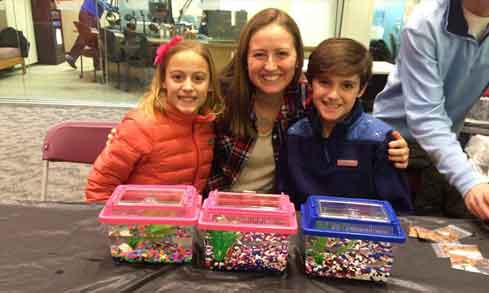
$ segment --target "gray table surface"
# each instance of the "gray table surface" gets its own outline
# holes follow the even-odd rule
[[[304,275],[296,253],[290,252],[289,266],[286,274],[278,275],[268,275],[253,273],[215,272],[200,268],[197,264],[175,265],[117,265],[112,262],[109,251],[108,241],[102,226],[96,220],[101,207],[76,204],[0,204],[0,229],[2,233],[2,248],[0,252],[0,292],[201,292],[413,292],[489,292],[489,276],[451,269],[449,259],[436,258],[430,243],[408,238],[405,243],[394,248],[395,260],[392,275],[385,284],[362,281],[308,278]],[[464,244],[478,244],[483,255],[489,258],[489,232],[477,220],[424,217],[401,217],[404,226],[411,223],[430,228],[442,227],[448,224],[455,224],[474,233],[471,237],[463,239]],[[296,237],[291,240],[291,251],[295,251]]]

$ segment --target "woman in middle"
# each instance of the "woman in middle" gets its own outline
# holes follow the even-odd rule
[[[307,85],[302,73],[304,54],[302,40],[298,26],[288,14],[278,9],[270,8],[262,11],[253,16],[242,30],[236,53],[233,59],[221,74],[221,86],[226,106],[224,114],[216,123],[215,152],[211,174],[207,186],[207,192],[215,189],[240,192],[245,191],[255,191],[261,193],[270,193],[275,191],[276,168],[280,147],[284,141],[288,127],[303,117],[307,109],[305,105]],[[398,168],[406,168],[409,151],[406,143],[396,130],[393,134],[393,141],[389,143],[388,158]]]

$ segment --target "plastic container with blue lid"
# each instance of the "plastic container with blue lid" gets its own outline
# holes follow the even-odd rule
[[[405,243],[405,234],[391,205],[387,201],[353,198],[312,195],[308,197],[306,203],[301,206],[301,232],[306,274],[319,277],[344,278],[377,281],[385,281],[390,276],[394,259],[392,249],[392,243]]]

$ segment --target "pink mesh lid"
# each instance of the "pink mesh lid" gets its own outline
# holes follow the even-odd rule
[[[218,230],[229,231],[252,232],[276,233],[285,234],[297,234],[297,223],[294,205],[290,201],[288,196],[284,194],[264,194],[246,193],[220,192],[216,190],[209,194],[209,198],[205,200],[200,215],[198,223],[198,228],[202,230]]]
[[[114,191],[102,210],[99,215],[99,221],[108,224],[161,224],[184,225],[192,225],[196,224],[201,204],[201,196],[193,186],[183,185],[119,185]]]

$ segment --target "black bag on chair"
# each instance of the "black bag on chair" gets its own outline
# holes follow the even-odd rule
[[[5,47],[20,48],[21,54],[24,58],[28,56],[29,48],[30,44],[21,31],[16,30],[12,27],[8,27],[0,31],[0,47]]]

